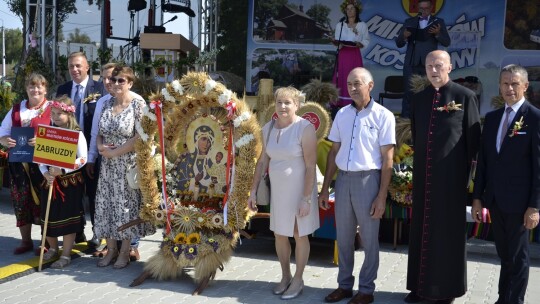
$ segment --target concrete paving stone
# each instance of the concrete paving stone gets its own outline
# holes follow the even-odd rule
[[[0,303],[78,303],[139,303],[143,304],[158,303],[226,303],[251,303],[258,304],[285,303],[270,292],[274,284],[280,280],[281,272],[275,253],[273,238],[264,235],[252,240],[242,240],[223,272],[218,272],[214,281],[198,296],[190,296],[196,287],[192,271],[187,271],[177,280],[159,282],[150,278],[140,286],[132,288],[127,285],[143,271],[143,263],[157,251],[161,236],[159,232],[142,239],[140,247],[141,261],[132,263],[125,269],[117,270],[111,267],[101,268],[96,266],[98,259],[86,255],[72,260],[71,264],[64,270],[45,269],[40,273],[32,270],[26,275],[0,283]],[[456,304],[471,303],[494,303],[497,298],[499,263],[493,243],[472,239],[467,242],[468,262],[468,291],[466,295],[456,300]],[[325,296],[338,286],[336,280],[338,267],[332,264],[333,241],[313,239],[311,245],[310,260],[304,275],[305,288],[302,296],[286,303],[322,303]],[[403,245],[394,250],[390,244],[381,244],[380,266],[376,283],[375,303],[401,303],[406,294],[407,247]],[[14,257],[11,250],[18,245],[20,236],[16,227],[12,209],[5,189],[0,191],[0,267],[23,261],[34,257],[33,252]],[[540,285],[540,244],[531,244],[532,264],[526,303],[539,303],[535,300],[540,298],[540,289],[534,287]],[[355,255],[355,276],[357,276],[364,254],[359,250]],[[40,238],[40,230],[36,226],[31,233],[36,247]],[[85,229],[86,235],[91,238],[91,226],[88,221]],[[294,263],[294,253],[291,258]]]

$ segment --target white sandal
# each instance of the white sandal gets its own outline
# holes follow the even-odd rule
[[[51,265],[51,268],[60,269],[61,269],[67,266],[71,263],[71,257],[62,255],[58,260]]]
[[[48,261],[56,258],[58,253],[58,251],[57,249],[49,248],[47,252],[43,254],[43,261]]]

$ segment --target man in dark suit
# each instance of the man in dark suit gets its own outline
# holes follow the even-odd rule
[[[511,64],[503,68],[500,74],[500,92],[505,102],[505,107],[486,114],[483,132],[473,196],[472,216],[477,223],[482,221],[481,211],[482,207],[488,208],[491,216],[493,233],[498,256],[501,260],[501,266],[499,282],[499,298],[497,304],[523,303],[529,277],[529,230],[535,228],[539,222],[540,190],[540,111],[529,103],[524,96],[529,84],[527,71],[523,67]]]
[[[398,35],[395,39],[396,46],[400,48],[407,45],[405,60],[403,64],[403,71],[405,91],[405,95],[402,102],[402,110],[401,117],[410,117],[410,102],[412,94],[410,80],[413,74],[426,75],[425,70],[425,59],[428,53],[437,49],[439,43],[445,47],[450,46],[450,38],[443,19],[431,15],[433,7],[431,0],[419,0],[418,3],[419,16],[406,19]]]
[[[91,134],[92,122],[97,99],[100,97],[95,94],[102,96],[106,93],[102,82],[95,81],[88,76],[89,66],[85,53],[80,52],[71,53],[68,59],[68,67],[72,80],[60,85],[57,90],[56,96],[66,95],[71,98],[76,108],[76,119],[84,134],[88,144],[91,142]],[[86,187],[86,194],[89,199],[89,206],[92,225],[93,223],[95,204],[95,198],[97,183],[97,178],[90,176],[83,170]],[[77,243],[86,241],[85,233],[77,234],[76,241]],[[94,247],[99,245],[99,241],[94,236],[88,245]],[[94,99],[85,102],[86,98],[94,94]]]

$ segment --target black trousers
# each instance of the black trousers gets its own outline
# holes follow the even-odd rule
[[[85,180],[85,194],[87,195],[89,202],[89,210],[92,227],[94,226],[95,206],[95,201],[98,181],[100,164],[101,162],[101,158],[100,156],[96,158],[94,165],[94,175],[91,179],[87,173],[86,168],[84,168],[83,173]]]
[[[499,297],[498,304],[520,304],[524,303],[524,298],[527,287],[529,275],[529,230],[524,227],[523,223],[523,214],[517,213],[515,214],[502,212],[496,205],[489,209],[491,215],[493,234],[498,255],[501,261],[501,266],[499,282]]]

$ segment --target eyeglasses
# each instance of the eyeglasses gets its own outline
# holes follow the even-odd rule
[[[111,77],[108,79],[112,82],[110,83],[122,85],[126,83],[128,81],[124,78]]]

